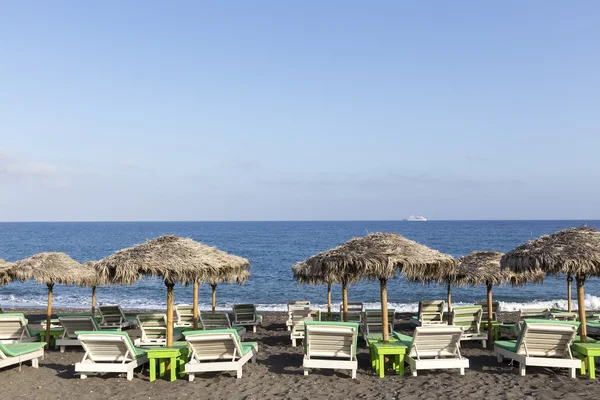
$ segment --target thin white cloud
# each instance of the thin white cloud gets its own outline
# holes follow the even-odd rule
[[[28,177],[31,178],[48,178],[56,176],[65,171],[65,169],[53,164],[26,160],[22,159],[4,152],[0,152],[0,176],[22,178]]]

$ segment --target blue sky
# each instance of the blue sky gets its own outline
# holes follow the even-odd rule
[[[0,221],[99,220],[262,220],[399,219],[411,214],[423,214],[433,219],[600,219],[600,51],[599,3],[591,1],[419,2],[377,1],[279,2],[275,1],[183,2],[46,2],[25,1],[0,3]]]

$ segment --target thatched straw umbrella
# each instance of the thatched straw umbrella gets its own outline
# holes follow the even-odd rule
[[[388,325],[387,300],[387,280],[394,277],[398,269],[410,279],[415,279],[419,277],[441,277],[449,274],[455,269],[456,260],[452,257],[405,238],[395,233],[376,233],[361,237],[355,238],[337,247],[310,257],[306,262],[311,270],[327,279],[333,279],[339,277],[358,279],[366,278],[380,281],[383,335],[383,340],[387,342],[389,338]]]
[[[556,275],[561,274],[574,275],[576,279],[579,314],[582,342],[586,341],[587,334],[584,297],[584,284],[587,276],[600,276],[600,233],[596,229],[585,227],[567,229],[529,241],[504,255],[501,260],[501,267],[517,272],[541,270],[548,274]]]
[[[81,264],[74,260],[64,253],[52,252],[46,252],[37,254],[25,259],[15,262],[9,271],[12,279],[24,281],[31,279],[35,280],[40,283],[46,284],[48,289],[48,297],[45,342],[50,343],[50,325],[52,309],[53,288],[56,283],[65,284],[80,284],[85,278],[82,273]]]
[[[82,265],[83,274],[83,278],[81,282],[80,281],[80,286],[88,287],[92,287],[91,308],[91,313],[95,315],[96,305],[96,290],[98,286],[102,286],[108,283],[98,272],[95,267],[96,261],[88,261]]]
[[[167,346],[172,346],[173,334],[174,285],[178,283],[183,284],[196,284],[200,282],[210,282],[223,276],[228,272],[248,269],[250,263],[247,259],[229,254],[191,239],[174,236],[163,236],[132,247],[120,250],[113,254],[97,262],[95,266],[101,277],[112,283],[131,285],[144,276],[161,276],[167,288]],[[197,328],[197,294],[194,306],[194,321]]]
[[[223,283],[234,283],[241,285],[245,283],[249,278],[250,274],[246,268],[250,265],[242,266],[242,263],[238,263],[236,267],[231,267],[223,268],[219,276],[207,280],[207,282],[210,286],[212,291],[212,312],[214,313],[216,309],[216,289],[218,284]],[[195,289],[195,305],[198,301],[197,296],[197,289]]]
[[[0,285],[5,285],[11,282],[12,281],[12,277],[10,273],[10,269],[14,264],[6,261],[2,259],[0,259]]]

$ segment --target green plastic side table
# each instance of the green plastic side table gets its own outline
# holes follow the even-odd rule
[[[586,364],[589,372],[588,374],[590,379],[595,379],[595,357],[600,356],[600,343],[575,343],[571,345],[572,351],[576,351],[582,363],[581,369],[581,373],[585,375],[586,373]]]
[[[170,369],[169,380],[173,381],[177,379],[177,372],[179,369],[179,376],[181,377],[185,376],[184,366],[188,355],[188,349],[187,342],[175,342],[172,347],[141,347],[146,351],[150,366],[149,371],[149,379],[152,383],[156,378],[156,367],[158,362],[159,368],[159,376],[164,376],[166,371],[167,362],[170,362]]]
[[[398,341],[391,341],[386,343],[381,341],[371,341],[370,346],[371,364],[380,378],[383,378],[385,374],[385,356],[389,356],[396,374],[403,376],[404,374],[404,358],[407,348],[407,346]]]

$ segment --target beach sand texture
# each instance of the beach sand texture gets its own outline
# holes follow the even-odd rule
[[[435,399],[450,398],[473,399],[586,399],[599,398],[600,383],[578,375],[577,379],[569,378],[567,370],[536,367],[528,367],[526,377],[518,377],[518,367],[507,362],[498,364],[492,352],[481,348],[478,342],[463,343],[462,354],[469,358],[471,366],[462,377],[457,370],[448,372],[437,370],[419,372],[419,376],[397,376],[390,370],[382,380],[370,368],[368,351],[363,342],[359,341],[359,367],[356,381],[349,378],[349,371],[312,370],[308,376],[303,376],[302,361],[302,347],[292,347],[285,326],[285,315],[281,313],[265,313],[263,325],[256,334],[249,332],[244,337],[244,341],[255,341],[259,343],[258,363],[244,366],[242,379],[236,379],[232,372],[198,374],[194,382],[188,382],[186,378],[171,382],[164,379],[149,382],[147,365],[141,373],[137,368],[133,381],[127,381],[122,374],[91,375],[83,381],[74,372],[74,364],[83,358],[83,351],[74,349],[61,353],[54,350],[48,351],[38,370],[31,367],[30,363],[24,364],[21,373],[16,366],[0,370],[0,399],[111,399],[179,399],[194,398],[227,399],[330,399],[334,398],[375,399]],[[407,334],[412,331],[408,322],[409,315],[403,315],[394,328]],[[31,323],[43,318],[43,310],[27,310]]]

